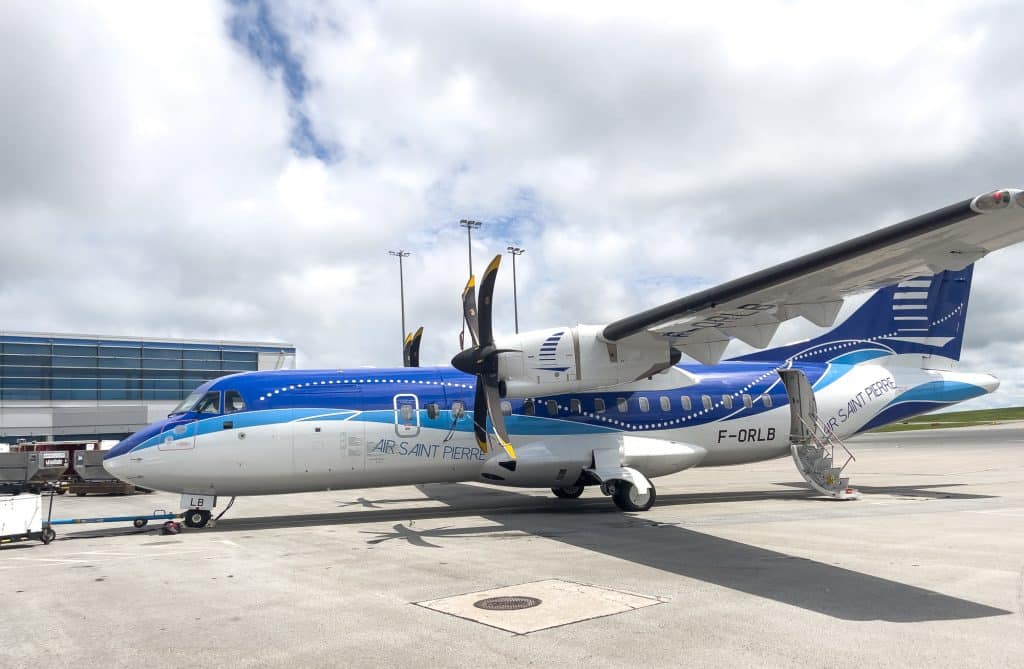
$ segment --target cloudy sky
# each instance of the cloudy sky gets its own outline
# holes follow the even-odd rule
[[[528,249],[518,262],[521,328],[604,322],[996,187],[1024,187],[1023,9],[1014,3],[968,2],[889,3],[719,2],[683,7],[676,2],[382,2],[291,3],[7,2],[0,4],[0,329],[287,341],[298,346],[300,366],[400,365],[397,261],[386,251],[405,248],[406,309],[409,326],[424,324],[423,363],[446,363],[458,346],[460,291],[468,273],[463,217],[485,222],[472,244],[476,269],[511,243]],[[1004,388],[981,404],[1023,405],[1024,245],[994,254],[977,267],[962,368],[999,374]],[[512,331],[512,274],[504,264],[497,291],[498,331]],[[811,334],[809,325],[786,324],[776,341]]]

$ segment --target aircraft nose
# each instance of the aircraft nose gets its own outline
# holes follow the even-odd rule
[[[129,455],[127,453],[119,456],[104,459],[102,464],[105,470],[112,476],[120,480],[128,482],[128,478],[131,474],[131,464]]]

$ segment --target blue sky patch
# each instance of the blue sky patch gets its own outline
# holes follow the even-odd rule
[[[312,156],[326,163],[337,162],[344,158],[341,147],[318,137],[303,106],[305,96],[310,87],[310,82],[304,71],[302,62],[291,49],[288,36],[275,25],[273,15],[265,0],[232,0],[231,4],[234,11],[228,20],[228,30],[232,39],[245,48],[250,57],[257,62],[268,76],[280,76],[288,93],[290,101],[290,115],[293,122],[291,133],[290,145],[297,154],[304,157]]]

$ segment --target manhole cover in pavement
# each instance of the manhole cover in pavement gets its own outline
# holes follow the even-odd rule
[[[467,593],[439,599],[417,602],[419,606],[445,614],[469,620],[517,634],[525,634],[591,619],[628,612],[661,603],[658,599],[614,590],[607,588],[553,579],[532,582]]]
[[[542,600],[534,597],[524,596],[501,596],[482,599],[473,603],[474,607],[485,610],[494,611],[503,611],[520,610],[535,607],[541,604]]]

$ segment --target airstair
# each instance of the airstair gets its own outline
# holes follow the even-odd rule
[[[849,478],[842,475],[846,467],[856,459],[839,437],[818,416],[813,391],[805,374],[801,370],[787,369],[778,371],[790,397],[791,417],[791,428],[790,439],[792,456],[797,469],[808,484],[816,491],[831,498],[842,500],[859,498],[859,492],[849,486]],[[843,460],[842,465],[838,465],[839,460]]]

